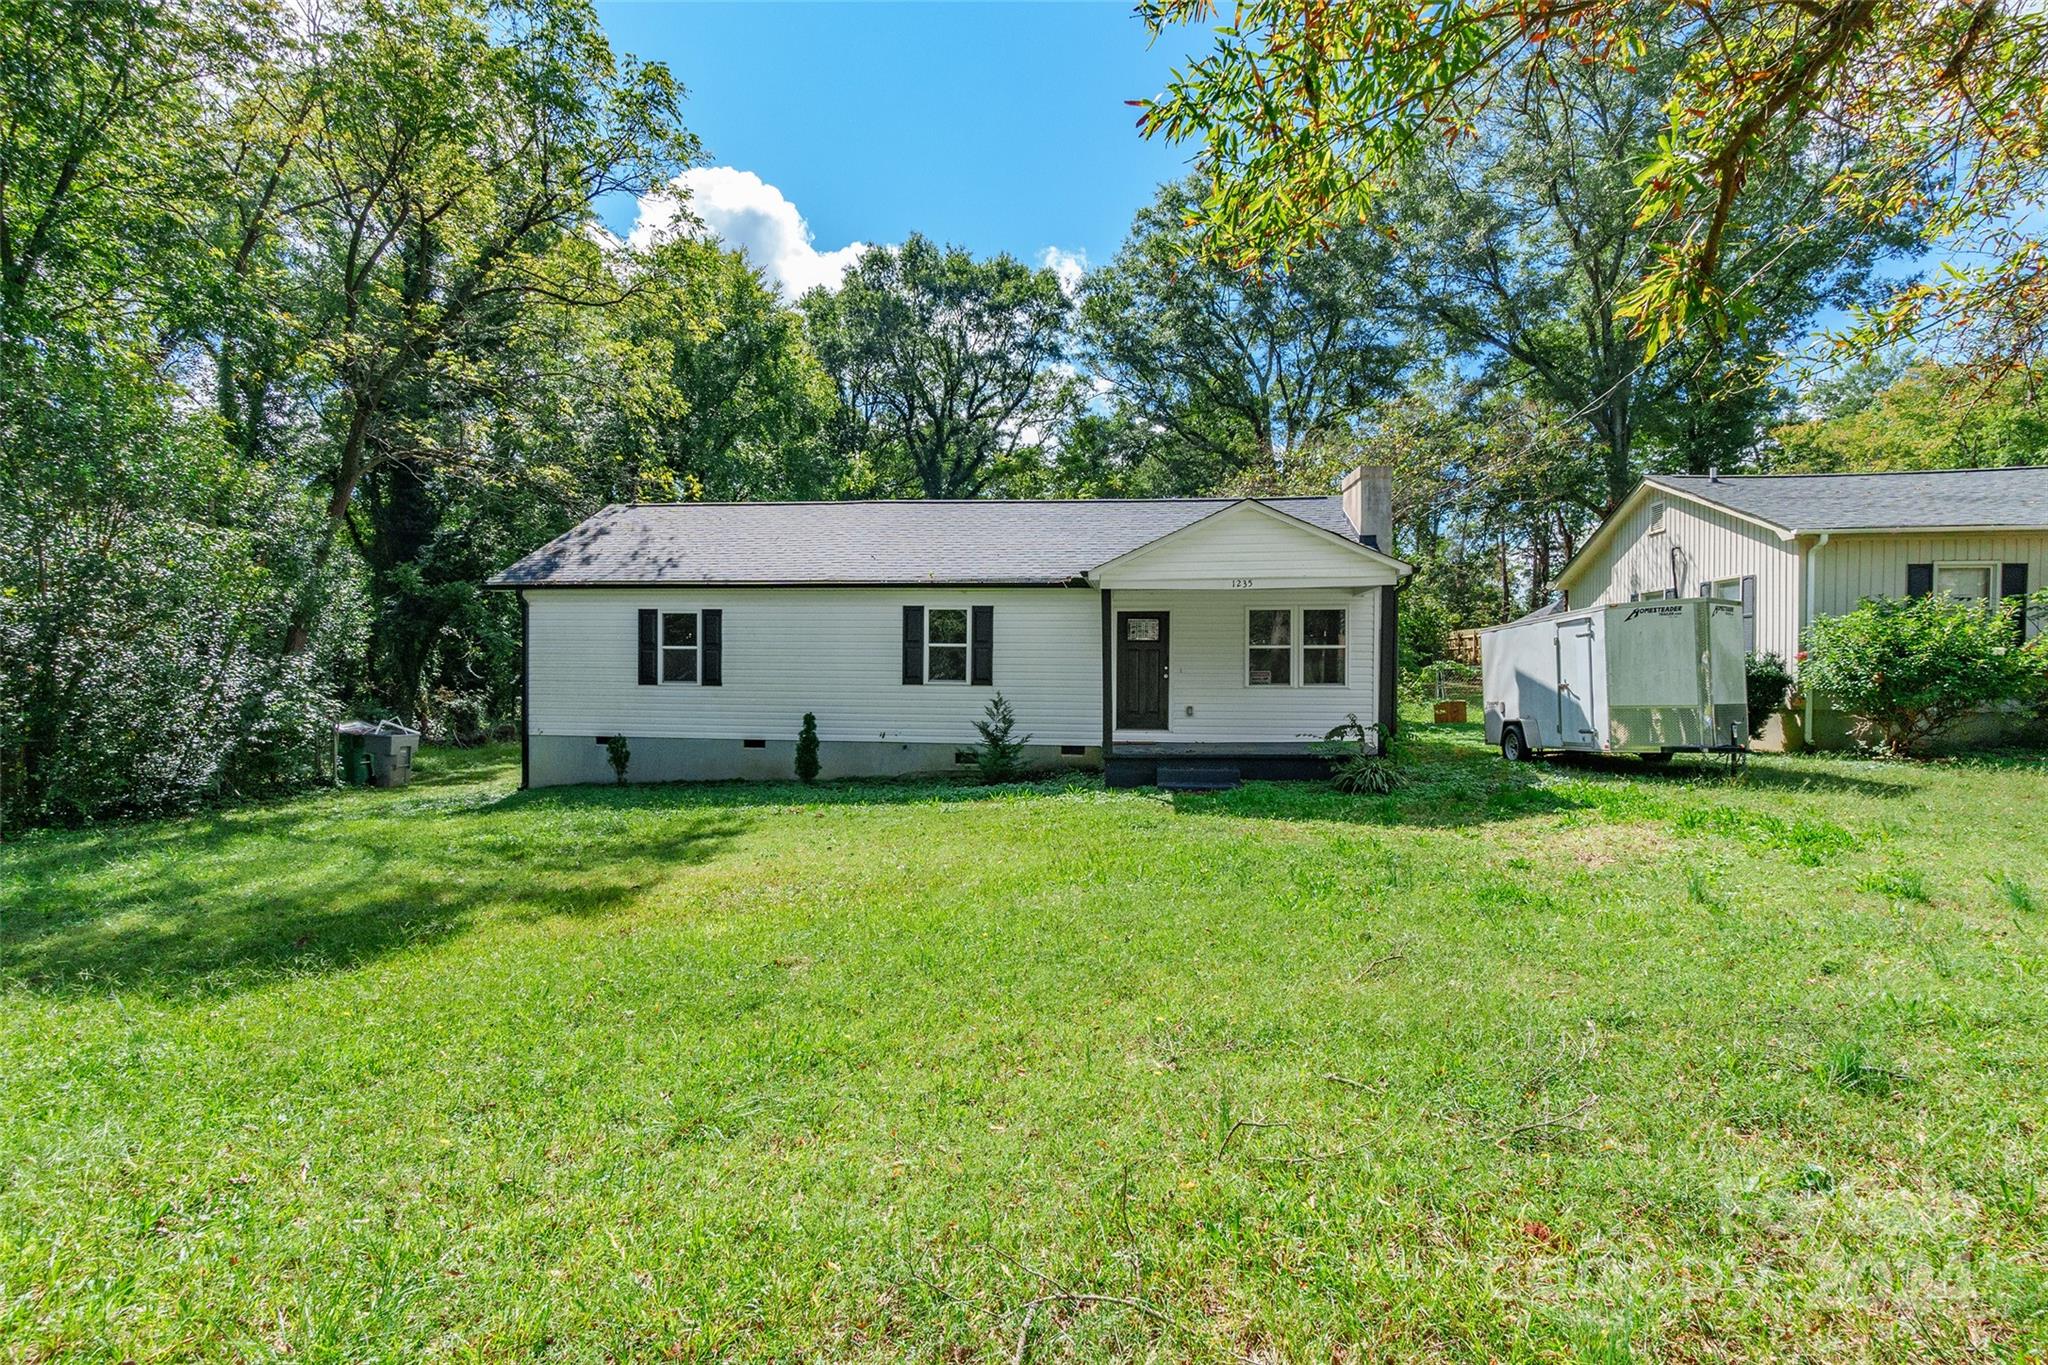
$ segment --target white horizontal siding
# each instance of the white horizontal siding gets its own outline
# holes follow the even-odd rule
[[[1377,720],[1379,590],[1301,589],[1286,591],[1200,592],[1116,590],[1111,597],[1115,612],[1166,611],[1169,615],[1168,732],[1117,731],[1117,739],[1145,738],[1197,743],[1287,742],[1319,738],[1353,712],[1369,727]],[[1248,612],[1254,608],[1311,608],[1347,608],[1347,683],[1343,686],[1252,686],[1248,680]]]
[[[1112,588],[1179,587],[1233,589],[1247,579],[1252,586],[1359,585],[1395,583],[1396,571],[1322,531],[1249,504],[1240,504],[1218,513],[1104,571],[1101,581]]]
[[[1574,575],[1569,592],[1573,609],[1627,602],[1641,593],[1676,590],[1682,596],[1700,595],[1714,581],[1754,576],[1757,581],[1756,620],[1758,652],[1775,652],[1789,661],[1796,654],[1801,615],[1800,569],[1796,547],[1769,529],[1674,494],[1652,489],[1649,496],[1627,517],[1603,550]],[[1652,534],[1653,509],[1660,500],[1664,506],[1661,534]]]
[[[1812,551],[1816,607],[1821,615],[1837,615],[1851,610],[1865,598],[1904,598],[1908,564],[1949,562],[2028,563],[2030,591],[2048,589],[2048,533],[1950,533],[1920,534],[1901,532],[1884,534],[1833,536],[1827,545]],[[2030,634],[2038,634],[2042,623],[2030,620]]]
[[[815,713],[823,740],[969,744],[989,699],[999,690],[1017,711],[1020,730],[1041,744],[1100,744],[1100,595],[1081,589],[942,590],[761,588],[528,590],[530,731],[542,735],[625,735],[655,738],[793,739],[805,712]],[[902,607],[994,607],[993,686],[942,683],[906,685],[902,682]],[[637,613],[641,608],[723,610],[723,686],[638,684]]]

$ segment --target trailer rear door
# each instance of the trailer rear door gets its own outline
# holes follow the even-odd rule
[[[1594,652],[1594,629],[1589,618],[1560,623],[1556,628],[1558,733],[1560,743],[1571,748],[1599,748],[1599,737],[1594,725],[1596,710],[1594,691],[1598,674]]]

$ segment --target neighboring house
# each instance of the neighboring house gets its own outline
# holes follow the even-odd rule
[[[802,715],[816,714],[826,777],[944,771],[969,761],[985,706],[1000,691],[1014,707],[1034,762],[1105,767],[1111,783],[1133,786],[1207,767],[1207,778],[1316,772],[1309,744],[1352,713],[1368,725],[1394,722],[1395,591],[1410,569],[1390,555],[1390,475],[1386,469],[1353,470],[1339,496],[1230,499],[663,504],[608,507],[489,581],[522,598],[524,782],[531,786],[611,780],[604,741],[625,736],[634,780],[789,778]]]
[[[1796,665],[1802,630],[1812,619],[1847,612],[1865,598],[1906,597],[1933,592],[1993,601],[2048,584],[2048,466],[1861,474],[1742,476],[1653,475],[1645,478],[1564,569],[1557,581],[1571,609],[1673,595],[1717,596],[1741,601],[1747,643],[1753,652],[1773,652]],[[2031,619],[2021,627],[2032,637],[2048,623]],[[1823,726],[1816,738],[1830,740],[1839,727]]]

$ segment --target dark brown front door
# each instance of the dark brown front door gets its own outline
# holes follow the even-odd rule
[[[1119,613],[1117,620],[1118,653],[1116,723],[1119,728],[1142,730],[1164,730],[1168,728],[1168,613]]]

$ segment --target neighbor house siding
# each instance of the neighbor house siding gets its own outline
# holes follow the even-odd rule
[[[1169,612],[1168,732],[1145,732],[1146,738],[1192,743],[1289,742],[1317,739],[1352,713],[1370,727],[1376,720],[1379,590],[1316,589],[1185,592],[1121,589],[1112,594],[1116,612]],[[1253,608],[1347,608],[1348,657],[1345,686],[1251,686],[1247,675],[1248,611]],[[1134,737],[1135,732],[1119,731],[1117,738]]]
[[[2048,587],[2048,533],[1934,533],[1897,532],[1878,534],[1835,534],[1826,546],[1811,551],[1818,613],[1836,616],[1851,610],[1864,598],[1899,598],[1907,595],[1907,566],[1914,563],[1983,562],[1998,565],[2021,561],[2029,566],[2028,586],[2034,593]],[[2038,636],[2044,623],[2030,617],[2029,634]]]
[[[972,744],[986,704],[999,690],[1014,707],[1021,730],[1041,744],[1100,744],[1100,606],[1096,592],[1078,589],[761,589],[529,589],[531,735],[624,735],[653,738],[794,739],[805,712],[815,713],[823,741]],[[903,683],[902,608],[909,603],[931,607],[994,607],[992,684]],[[636,618],[642,608],[723,610],[723,684],[718,686],[637,683]]]
[[[1682,596],[1701,595],[1713,581],[1756,577],[1756,649],[1792,659],[1797,649],[1801,604],[1800,564],[1795,546],[1772,530],[1653,487],[1640,506],[1627,516],[1603,551],[1577,570],[1567,585],[1572,609],[1624,603],[1650,591],[1675,591]],[[1662,534],[1653,534],[1654,509],[1663,502]]]

